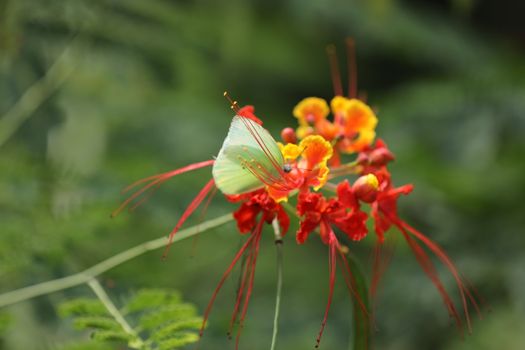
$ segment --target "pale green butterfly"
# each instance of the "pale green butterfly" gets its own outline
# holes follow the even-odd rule
[[[291,170],[283,157],[277,143],[267,130],[251,119],[237,115],[233,118],[230,128],[213,166],[212,171],[216,186],[226,195],[232,195],[250,192],[262,188],[266,185],[284,188],[283,174]]]

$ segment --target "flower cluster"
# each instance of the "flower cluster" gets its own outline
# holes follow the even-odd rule
[[[298,244],[305,244],[311,235],[318,235],[322,243],[327,246],[329,257],[329,284],[328,301],[317,340],[318,346],[326,323],[334,289],[337,262],[342,268],[344,279],[352,297],[357,299],[364,314],[368,313],[353,285],[354,278],[346,257],[349,245],[360,241],[368,235],[367,221],[372,219],[376,240],[376,246],[370,288],[372,296],[376,290],[387,261],[381,254],[383,245],[392,226],[399,231],[415,255],[419,263],[441,295],[448,311],[460,329],[465,321],[470,331],[469,303],[479,312],[476,300],[454,265],[445,253],[436,243],[401,219],[398,214],[397,201],[401,195],[407,195],[414,189],[411,184],[395,187],[387,165],[394,160],[394,155],[383,140],[377,139],[375,130],[378,120],[372,108],[363,100],[356,97],[356,89],[352,87],[348,97],[342,95],[340,79],[333,74],[335,97],[328,103],[323,99],[316,97],[305,98],[296,105],[292,113],[298,122],[297,128],[287,127],[281,131],[282,142],[275,142],[263,127],[252,106],[239,108],[236,102],[229,100],[236,113],[232,126],[217,159],[203,162],[141,180],[127,189],[146,183],[144,187],[133,194],[117,211],[121,210],[149,189],[155,188],[164,181],[176,175],[208,166],[214,166],[214,176],[191,202],[171,233],[171,238],[209,195],[208,204],[213,195],[215,186],[224,193],[230,202],[241,204],[233,214],[240,233],[248,237],[223,275],[205,312],[205,323],[218,292],[237,264],[242,261],[241,275],[230,325],[230,333],[238,321],[237,344],[252,292],[256,264],[264,223],[278,223],[283,235],[288,231],[290,223],[289,213],[297,217],[299,226],[294,238]],[[442,283],[429,253],[437,257],[454,277],[461,300],[462,313],[452,300]],[[332,56],[332,72],[338,71]],[[353,80],[349,86],[356,86]]]

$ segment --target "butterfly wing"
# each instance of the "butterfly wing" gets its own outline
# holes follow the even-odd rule
[[[250,119],[239,116],[234,116],[227,136],[213,166],[213,177],[218,188],[225,194],[230,195],[250,192],[262,188],[266,184],[270,184],[281,177],[284,160],[276,142],[265,128]]]

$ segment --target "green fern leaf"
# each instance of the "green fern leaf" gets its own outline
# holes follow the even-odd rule
[[[197,342],[199,339],[198,333],[194,333],[184,332],[186,333],[174,334],[171,335],[173,336],[158,343],[158,350],[170,350],[177,349],[186,345]]]
[[[197,311],[195,307],[191,304],[184,303],[186,304],[181,304],[167,305],[161,309],[150,312],[145,314],[141,316],[139,320],[139,324],[143,329],[150,330],[161,326],[165,324],[170,322],[192,318],[197,315]]]
[[[74,324],[75,328],[80,329],[88,329],[113,330],[118,330],[122,327],[114,319],[109,317],[91,316],[85,316],[83,317],[78,317],[74,319]]]
[[[156,340],[160,340],[168,338],[172,336],[176,332],[192,330],[197,330],[201,327],[203,320],[201,317],[197,317],[189,319],[180,321],[173,322],[168,324],[152,334],[152,338]]]
[[[66,302],[60,305],[58,310],[59,314],[63,317],[74,316],[105,316],[109,315],[103,304],[99,300],[83,298],[79,298],[74,300]]]
[[[62,304],[59,308],[59,314],[65,317],[72,316],[75,328],[93,330],[92,339],[97,342],[112,342],[125,343],[128,348],[146,350],[170,350],[179,348],[195,342],[199,339],[197,331],[200,329],[203,319],[198,316],[196,306],[183,302],[180,294],[171,290],[157,289],[143,289],[132,296],[122,309],[115,312],[120,312],[125,319],[114,318],[115,310],[110,314],[105,308],[105,304],[96,299],[76,299]],[[125,313],[133,315],[128,320]]]
[[[162,289],[144,289],[140,290],[129,300],[124,309],[126,313],[132,313],[140,311],[145,311],[146,309],[163,307],[168,304],[179,303],[181,302],[181,297],[179,293],[173,291]]]
[[[128,342],[134,339],[135,338],[131,335],[123,331],[119,330],[100,330],[102,331],[97,331],[93,332],[91,336],[93,340],[102,341],[109,341]]]

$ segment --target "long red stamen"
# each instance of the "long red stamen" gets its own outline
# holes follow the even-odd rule
[[[451,317],[453,317],[457,325],[459,330],[462,331],[462,323],[461,318],[452,300],[448,294],[439,277],[436,269],[434,265],[429,257],[423,249],[418,245],[414,239],[410,237],[406,231],[402,226],[398,226],[417,259],[424,271],[431,280],[441,295]]]
[[[178,232],[181,227],[188,218],[198,207],[208,194],[214,188],[215,184],[213,179],[206,184],[198,194],[192,201],[188,206],[182,215],[174,228],[169,235],[169,239],[168,244],[165,249],[163,255],[163,260],[167,255],[171,246],[174,235]]]
[[[371,283],[370,288],[370,293],[371,299],[375,299],[379,285],[381,279],[389,265],[391,261],[392,257],[394,253],[394,247],[392,244],[386,249],[384,249],[385,245],[392,241],[392,239],[388,239],[388,241],[382,242],[378,239],[376,242],[373,253],[373,270]]]
[[[287,191],[294,189],[292,186],[288,185],[284,179],[276,179],[270,172],[253,159],[251,162],[241,157],[239,159],[242,166],[261,182],[267,186],[270,186],[278,190]]]
[[[128,186],[123,190],[123,194],[127,192],[133,188],[143,183],[152,181],[134,193],[119,206],[111,215],[113,218],[117,215],[125,208],[134,200],[146,191],[152,187],[157,186],[161,184],[170,178],[180,174],[201,168],[212,165],[214,164],[214,160],[210,160],[192,164],[191,164],[182,168],[167,172],[155,175],[139,180]],[[139,204],[143,202],[140,200]],[[136,204],[133,208],[136,208]]]
[[[242,159],[241,160],[241,165],[246,169],[255,177],[261,182],[266,185],[268,186],[272,186],[273,183],[269,180],[267,179],[263,176],[251,165],[249,161]]]
[[[445,253],[442,248],[429,238],[405,222],[398,219],[396,226],[400,226],[405,229],[411,234],[417,238],[427,246],[444,264],[453,276],[455,280],[461,295],[461,298],[467,324],[468,330],[470,332],[472,331],[468,307],[467,298],[475,309],[479,316],[481,317],[481,313],[477,302],[470,290],[466,287],[464,282],[456,267]]]
[[[214,187],[205,203],[203,207],[200,215],[198,220],[199,224],[199,225],[203,222],[210,204],[213,199],[217,193],[218,189]],[[192,242],[191,252],[190,256],[194,256],[196,250],[200,235],[199,231],[195,236]],[[198,228],[200,232],[200,226]]]
[[[253,255],[251,250],[244,262],[242,264],[241,278],[239,282],[239,286],[237,291],[236,300],[233,311],[228,332],[228,336],[231,340],[231,335],[233,331],[233,328],[237,319],[238,314],[242,299],[244,295],[244,290],[246,285],[249,268]]]
[[[346,38],[347,55],[347,59],[348,73],[349,74],[348,81],[349,86],[348,87],[349,98],[357,98],[357,66],[356,62],[355,43],[352,38]]]
[[[206,308],[203,318],[203,322],[201,328],[199,332],[199,336],[202,337],[207,321],[215,300],[219,292],[226,280],[230,275],[234,267],[238,261],[252,242],[254,238],[254,235],[250,235],[250,236],[239,250],[223,275],[218,284]]]
[[[248,157],[249,161],[242,157],[240,158],[244,165],[250,167],[262,177],[267,179],[270,183],[276,183],[283,182],[283,177],[277,177],[274,175],[267,169],[258,162],[248,149],[246,146],[243,150],[244,150]]]
[[[272,155],[267,146],[262,140],[262,138],[259,134],[257,130],[251,125],[251,120],[247,118],[240,116],[241,119],[250,133],[254,138],[257,143],[265,155],[279,173],[281,176],[285,173],[281,167],[278,162],[273,155]]]
[[[334,45],[329,45],[326,50],[329,60],[330,70],[333,87],[335,97],[336,96],[343,96],[343,91],[340,73],[338,63],[337,55],[336,50]]]
[[[260,240],[262,236],[262,230],[264,222],[265,222],[264,217],[262,217],[254,232],[255,238],[253,245],[252,257],[250,265],[250,270],[248,282],[248,287],[246,293],[243,307],[239,321],[239,326],[236,338],[236,350],[238,350],[239,346],[239,342],[242,331],[244,327],[244,321],[248,308],[249,303],[253,289],[254,280],[255,274],[255,270],[260,244]]]
[[[315,348],[318,348],[324,331],[325,326],[327,322],[328,314],[332,301],[335,282],[336,262],[337,239],[332,229],[325,223],[329,232],[329,294],[327,304],[325,310],[324,316],[322,321],[321,326],[316,342]]]

